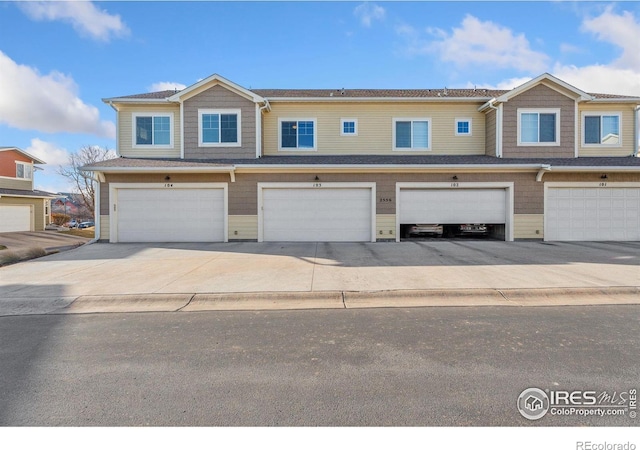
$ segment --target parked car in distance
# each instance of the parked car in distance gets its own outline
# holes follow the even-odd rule
[[[72,219],[72,220],[66,223],[65,226],[69,228],[75,228],[77,227],[79,223],[76,219]]]
[[[88,227],[93,227],[95,226],[94,222],[88,221],[87,222],[83,222],[79,224],[77,228],[79,229],[90,228]]]
[[[403,237],[409,237],[414,236],[427,235],[442,236],[444,229],[442,225],[438,224],[415,224],[413,225],[405,225],[403,232]]]

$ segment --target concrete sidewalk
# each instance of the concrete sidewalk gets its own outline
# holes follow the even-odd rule
[[[626,304],[640,303],[640,243],[599,242],[567,243],[427,240],[401,243],[247,243],[201,244],[94,244],[0,269],[0,315],[152,311],[182,311],[435,306],[516,306]]]

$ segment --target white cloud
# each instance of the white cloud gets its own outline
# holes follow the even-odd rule
[[[69,152],[65,149],[57,147],[55,144],[36,138],[31,140],[31,145],[25,149],[26,152],[44,161],[47,165],[51,166],[68,165],[69,161]]]
[[[581,67],[556,65],[552,73],[559,78],[576,87],[584,91],[594,93],[605,93],[635,96],[640,96],[640,70],[623,69],[604,65],[593,65]]]
[[[386,13],[385,9],[382,7],[373,3],[366,2],[357,6],[354,10],[354,15],[358,17],[363,26],[367,27],[371,27],[373,21],[376,20],[381,21],[385,19]]]
[[[59,20],[71,23],[74,29],[82,35],[85,35],[97,40],[108,41],[113,37],[121,37],[129,34],[129,30],[118,15],[113,15],[104,10],[98,9],[92,2],[84,1],[32,1],[19,3],[19,7],[33,20],[42,21],[54,21]]]
[[[613,44],[622,49],[622,55],[611,64],[622,69],[631,69],[640,71],[640,24],[636,21],[635,17],[631,12],[625,11],[621,14],[615,14],[610,5],[604,13],[597,17],[585,20],[582,25],[582,30],[596,34],[598,39]]]
[[[168,90],[176,90],[180,91],[186,88],[186,85],[180,83],[170,82],[157,82],[148,87],[148,92],[156,92]]]
[[[547,68],[549,57],[545,54],[533,50],[524,34],[515,34],[511,29],[489,21],[482,21],[468,14],[463,20],[460,27],[454,29],[450,34],[440,29],[429,29],[428,32],[438,40],[422,44],[413,51],[420,53],[437,53],[442,60],[450,62],[462,67],[471,65],[490,66],[501,68],[510,68],[535,73],[543,72]]]
[[[78,87],[72,78],[56,71],[43,76],[34,68],[24,65],[19,65],[0,50],[0,122],[16,128],[35,130],[52,133],[59,132],[84,133],[115,139],[115,126],[113,122],[100,120],[98,108],[85,104],[78,96]]]

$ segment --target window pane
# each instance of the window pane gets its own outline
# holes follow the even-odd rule
[[[136,145],[153,145],[152,136],[152,132],[153,128],[152,121],[152,117],[136,117]]]
[[[302,121],[298,123],[298,148],[313,148],[314,140],[314,125],[312,121]]]
[[[232,143],[238,142],[237,135],[237,114],[223,114],[220,116],[221,128],[221,142]]]
[[[538,142],[538,113],[522,113],[521,116],[521,142],[528,143],[533,143]]]
[[[202,114],[202,137],[203,143],[220,143],[219,134],[220,130],[219,123],[219,114]]]
[[[556,114],[539,114],[540,127],[540,131],[539,136],[540,142],[556,142]]]
[[[355,122],[351,121],[345,121],[343,124],[343,134],[354,134],[355,132]]]
[[[413,124],[413,148],[428,148],[428,121],[414,121]]]
[[[154,117],[154,145],[170,145],[170,121],[169,117]]]
[[[602,144],[608,144],[610,145],[619,143],[619,116],[602,116]]]
[[[460,134],[468,134],[469,132],[469,122],[467,121],[461,121],[457,122],[457,133]]]
[[[282,148],[297,148],[297,122],[291,121],[283,121],[281,124],[281,136],[282,140],[281,145]]]
[[[24,165],[24,178],[29,180],[32,179],[32,166],[30,165]]]
[[[405,121],[397,121],[396,124],[396,148],[411,148],[411,122]]]
[[[24,170],[25,166],[22,164],[17,164],[16,167],[16,177],[19,178],[25,178],[24,174]]]
[[[585,144],[600,144],[600,116],[585,116]]]

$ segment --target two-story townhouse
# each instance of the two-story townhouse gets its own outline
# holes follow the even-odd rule
[[[180,91],[168,91],[103,99],[117,111],[117,158],[85,167],[99,178],[98,239],[113,242],[208,241],[336,241],[369,242],[399,239],[406,224],[489,224],[494,237],[502,239],[589,240],[640,240],[640,159],[638,155],[638,113],[640,97],[587,93],[546,73],[512,90],[463,89],[369,90],[246,89],[216,74]]]
[[[0,147],[0,232],[31,231],[43,231],[46,225],[50,223],[50,200],[54,195],[34,189],[34,174],[37,169],[36,164],[45,164],[45,162],[15,147]]]

